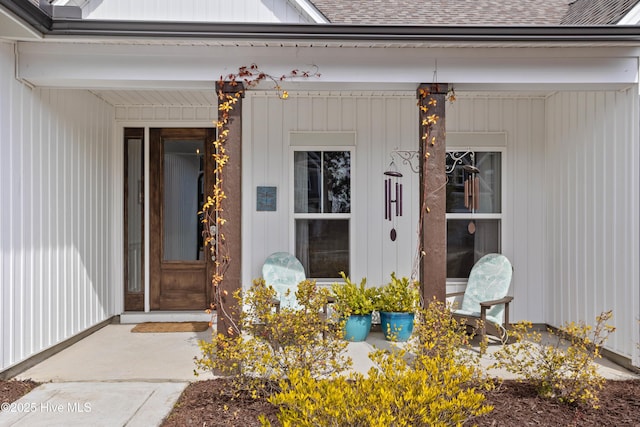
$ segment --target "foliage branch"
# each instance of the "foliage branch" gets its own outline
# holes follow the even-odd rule
[[[594,361],[601,357],[601,348],[616,328],[606,323],[612,318],[612,311],[606,311],[597,316],[595,325],[591,326],[581,321],[567,323],[556,331],[548,329],[551,339],[547,342],[543,341],[542,334],[532,329],[531,322],[518,322],[509,333],[517,342],[502,346],[494,355],[496,362],[492,367],[505,369],[509,372],[516,374],[521,381],[526,381],[533,385],[541,397],[553,399],[568,404],[586,404],[598,408],[598,393],[604,385],[604,379],[598,372]]]
[[[279,382],[281,390],[269,396],[268,401],[279,407],[278,420],[284,426],[458,426],[490,412],[493,408],[485,402],[484,391],[494,388],[493,381],[484,375],[476,357],[473,353],[465,352],[460,346],[468,341],[465,328],[454,319],[449,308],[443,302],[435,301],[426,308],[417,311],[425,326],[415,330],[416,339],[408,342],[404,348],[393,346],[386,350],[378,350],[369,355],[374,365],[366,374],[355,372],[348,376],[316,377],[307,371],[295,369]],[[271,425],[264,417],[260,417],[263,426]]]
[[[378,290],[374,287],[366,287],[366,278],[362,279],[359,285],[351,281],[349,277],[343,272],[339,272],[343,279],[343,283],[333,283],[331,287],[331,291],[335,301],[332,307],[340,317],[347,317],[351,315],[367,315],[372,313],[377,308]]]
[[[218,118],[215,122],[217,130],[217,139],[213,142],[214,150],[213,158],[215,162],[214,173],[214,183],[199,213],[202,217],[203,226],[203,239],[205,246],[208,246],[213,262],[213,271],[211,281],[213,292],[213,300],[209,312],[215,309],[219,321],[221,315],[230,326],[227,331],[227,335],[237,335],[240,331],[239,325],[235,322],[231,312],[225,305],[223,295],[227,296],[228,291],[222,289],[221,284],[229,267],[231,260],[225,238],[224,229],[227,219],[224,214],[224,201],[227,197],[224,187],[224,169],[230,160],[226,147],[229,136],[233,110],[247,90],[254,88],[264,81],[271,82],[279,98],[284,100],[289,97],[289,93],[280,86],[282,81],[294,79],[316,77],[321,77],[316,68],[312,71],[302,71],[296,68],[287,74],[276,77],[263,71],[255,63],[248,66],[241,66],[236,73],[221,76],[216,84],[216,90],[218,101]]]
[[[264,279],[256,279],[251,287],[243,293],[239,289],[234,296],[244,309],[240,315],[242,335],[228,336],[220,333],[214,334],[212,342],[202,340],[198,343],[203,357],[195,359],[196,373],[210,371],[216,374],[229,375],[233,378],[237,391],[247,391],[256,397],[270,395],[278,390],[279,379],[287,378],[295,371],[304,371],[313,378],[325,377],[345,371],[351,367],[351,360],[345,352],[347,342],[342,339],[341,326],[328,323],[323,311],[330,291],[316,285],[315,281],[305,280],[299,283],[295,295],[298,308],[286,307],[276,311],[272,302],[276,294],[275,289],[265,283]]]

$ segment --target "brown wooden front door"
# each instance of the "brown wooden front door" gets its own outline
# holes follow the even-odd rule
[[[203,247],[202,238],[202,224],[197,213],[202,205],[203,198],[212,184],[212,142],[215,138],[215,130],[211,128],[150,128],[150,172],[149,176],[150,202],[150,309],[155,310],[199,310],[208,308],[210,299],[210,275],[212,264]]]

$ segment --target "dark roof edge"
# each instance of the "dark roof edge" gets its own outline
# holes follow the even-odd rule
[[[35,30],[41,33],[45,33],[49,32],[52,26],[52,18],[36,5],[29,1],[0,0],[0,6],[2,7],[29,25]]]
[[[444,26],[400,26],[317,24],[213,23],[131,21],[81,20],[54,19],[47,35],[56,36],[113,37],[178,38],[258,39],[267,40],[303,40],[386,41],[390,42],[415,41],[472,41],[476,42],[489,41],[565,42],[569,41],[608,42],[640,42],[640,26]]]

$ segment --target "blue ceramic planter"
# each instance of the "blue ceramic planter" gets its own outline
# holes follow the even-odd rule
[[[360,341],[364,341],[367,337],[370,331],[372,318],[371,314],[366,315],[352,315],[347,318],[344,328],[345,336],[344,336],[346,340],[354,342]]]
[[[412,333],[414,325],[414,313],[398,312],[380,312],[381,328],[386,340],[403,342],[408,340]]]

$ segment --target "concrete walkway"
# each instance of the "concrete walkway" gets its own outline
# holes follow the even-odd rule
[[[6,410],[0,411],[0,426],[103,426],[107,427],[126,426],[158,426],[167,415],[189,382],[212,378],[209,373],[194,377],[194,357],[201,356],[197,344],[200,339],[210,339],[211,331],[199,333],[131,333],[132,325],[109,325],[19,375],[17,379],[29,379],[44,383]],[[388,348],[391,344],[378,332],[372,332],[366,342],[350,343],[348,349],[356,370],[365,372],[373,365],[367,356],[373,348]],[[600,360],[599,367],[601,374],[610,379],[627,379],[640,377],[606,360]],[[492,363],[492,353],[500,346],[490,345],[489,350],[482,360],[482,364],[486,366]],[[513,378],[510,373],[494,371],[492,375],[504,378]]]
[[[107,427],[124,426],[158,426],[168,414],[188,383],[200,379],[211,378],[210,373],[198,378],[194,376],[194,357],[199,356],[198,339],[211,339],[211,331],[196,333],[130,333],[134,325],[109,325],[19,375],[17,379],[29,379],[44,383],[15,403],[9,411],[0,411],[0,426],[103,426]]]

